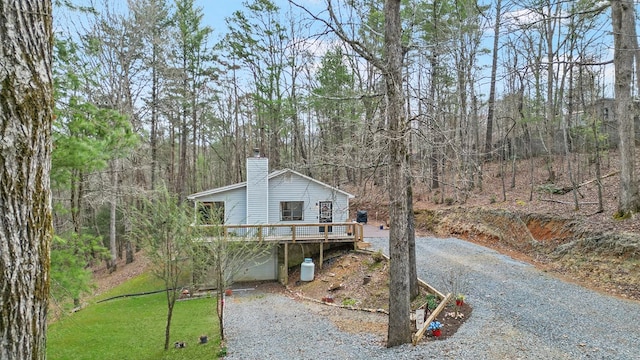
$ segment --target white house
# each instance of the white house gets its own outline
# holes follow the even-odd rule
[[[247,159],[247,181],[219,188],[204,191],[187,196],[194,202],[200,218],[199,223],[222,224],[229,232],[246,237],[249,232],[260,228],[260,234],[278,242],[271,259],[267,261],[260,261],[259,267],[245,270],[246,278],[241,275],[235,281],[250,280],[269,280],[278,278],[278,264],[291,264],[286,254],[282,261],[283,248],[281,244],[302,243],[309,245],[335,240],[339,242],[356,241],[352,228],[349,224],[349,199],[354,198],[351,194],[290,169],[279,170],[269,173],[268,158],[261,157],[257,151],[255,155]],[[320,260],[322,257],[322,245],[320,245]],[[279,262],[279,248],[281,253]]]
[[[290,224],[347,222],[349,218],[349,200],[355,196],[290,169],[268,172],[268,158],[256,155],[247,159],[247,181],[219,188],[212,189],[189,195],[188,198],[196,203],[201,214],[207,220],[214,221],[218,224]],[[216,219],[211,219],[212,214],[218,214]]]

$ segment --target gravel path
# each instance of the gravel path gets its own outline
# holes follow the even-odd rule
[[[518,359],[640,359],[640,303],[613,298],[552,277],[530,265],[500,254],[492,250],[457,239],[418,238],[416,242],[418,276],[444,292],[448,290],[445,284],[452,274],[459,276],[469,284],[466,288],[467,301],[474,309],[471,316],[453,337],[444,340],[423,342],[417,346],[406,345],[390,349],[383,347],[382,339],[369,335],[356,335],[340,332],[330,319],[339,310],[318,304],[297,301],[282,295],[255,291],[235,292],[233,297],[228,299],[226,311],[227,359]],[[388,252],[388,238],[367,238],[373,248]],[[363,317],[380,315],[363,313]]]

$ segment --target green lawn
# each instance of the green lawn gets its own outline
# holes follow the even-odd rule
[[[47,334],[47,354],[49,359],[136,359],[217,359],[220,348],[217,320],[215,309],[215,298],[204,298],[177,302],[174,309],[171,330],[171,344],[177,341],[183,341],[188,345],[183,349],[172,348],[165,352],[163,348],[164,342],[167,307],[165,293],[149,295],[121,298],[93,304],[74,314],[65,317],[50,325]],[[113,296],[148,291],[161,288],[155,279],[148,275],[142,275],[100,296],[100,300]],[[199,337],[206,334],[209,338],[208,344],[199,344]]]

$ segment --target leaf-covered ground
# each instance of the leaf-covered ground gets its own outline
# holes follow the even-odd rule
[[[431,189],[427,183],[416,180],[414,188],[414,204],[417,232],[424,236],[457,237],[492,248],[512,257],[529,262],[558,276],[593,289],[629,299],[640,300],[640,213],[625,219],[617,219],[619,179],[617,154],[613,151],[603,156],[601,174],[610,176],[602,177],[601,195],[603,211],[599,212],[599,192],[594,167],[585,155],[573,155],[569,158],[557,157],[553,165],[555,180],[551,182],[545,161],[541,158],[520,160],[502,167],[499,162],[484,163],[482,181],[477,177],[475,186],[467,191],[446,182],[438,189]],[[383,188],[370,187],[360,190],[350,189],[357,197],[352,201],[353,209],[367,209],[373,224],[385,224],[388,219],[387,210],[388,199]],[[567,165],[568,161],[572,161],[573,178],[577,184],[583,184],[574,191],[563,192],[572,188]],[[636,160],[636,169],[640,169],[640,156]]]

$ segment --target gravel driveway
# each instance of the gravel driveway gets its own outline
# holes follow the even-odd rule
[[[466,301],[473,307],[472,315],[453,337],[444,340],[423,342],[416,346],[406,345],[390,349],[383,347],[382,339],[369,335],[355,335],[342,332],[329,319],[339,310],[318,304],[297,301],[283,295],[256,291],[235,292],[233,297],[228,299],[226,311],[227,359],[576,359],[640,359],[640,303],[610,297],[555,278],[528,264],[518,261],[489,249],[457,239],[417,238],[416,243],[418,276],[444,292],[448,289],[443,283],[454,274],[461,275],[468,284]],[[388,238],[368,238],[373,250],[380,249],[388,253]],[[362,317],[383,315],[363,313]]]

